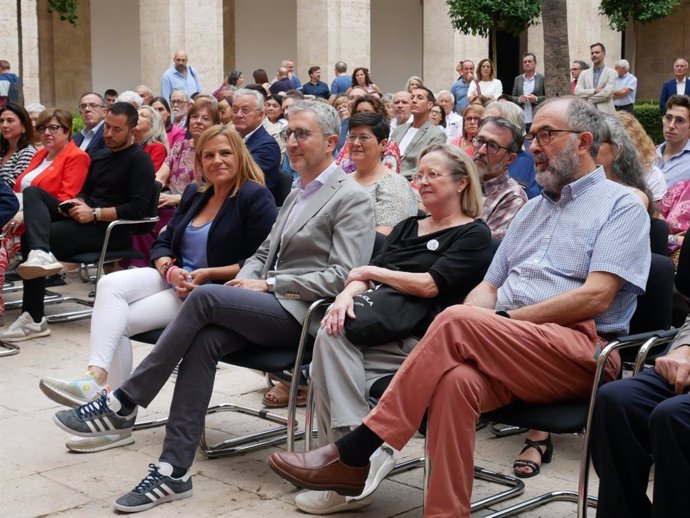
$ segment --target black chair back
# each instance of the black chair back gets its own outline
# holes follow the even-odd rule
[[[154,184],[147,212],[146,217],[156,217],[158,214],[158,209],[159,197],[161,192],[162,186],[158,181],[154,181]],[[137,235],[144,235],[150,233],[154,228],[157,222],[153,222],[150,224],[132,225],[132,234]]]
[[[274,187],[272,194],[274,195],[276,206],[281,207],[289,194],[292,188],[293,182],[293,177],[288,173],[281,171],[279,174],[278,184]]]

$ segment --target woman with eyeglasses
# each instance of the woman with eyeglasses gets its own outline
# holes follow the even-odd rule
[[[356,313],[354,297],[379,284],[389,286],[412,297],[425,299],[428,303],[428,319],[413,334],[420,337],[435,315],[450,305],[462,303],[466,295],[481,281],[492,258],[490,229],[480,218],[482,206],[480,184],[475,166],[469,156],[453,146],[436,144],[426,148],[419,155],[417,171],[414,178],[429,215],[406,218],[395,226],[383,246],[368,265],[353,269],[348,276],[345,289],[338,295],[323,319],[315,342],[311,369],[312,389],[315,395],[320,445],[325,445],[338,439],[360,424],[369,411],[368,390],[380,379],[395,373],[416,344],[414,336],[371,346],[362,346],[350,340],[344,327],[345,321]],[[329,491],[304,491],[295,496],[295,505],[310,514],[325,514],[326,509],[341,506],[349,511],[370,506],[377,483],[366,486],[364,494],[352,500]],[[372,470],[381,474],[382,465],[392,466],[389,453],[379,450],[372,456]]]
[[[476,104],[469,104],[464,110],[462,115],[463,119],[463,127],[462,134],[454,138],[449,144],[459,147],[463,150],[470,156],[472,156],[474,152],[473,140],[479,131],[479,125],[485,110],[483,106]]]
[[[43,147],[35,153],[27,168],[18,176],[14,185],[14,191],[19,195],[27,187],[36,185],[61,201],[74,198],[80,191],[86,177],[90,162],[88,154],[76,146],[72,140],[72,116],[69,111],[56,108],[49,108],[40,113],[36,126],[36,131],[40,137]],[[0,251],[0,288],[4,283],[4,278],[8,265],[20,251],[20,237],[24,230],[24,214],[21,209],[3,228],[4,234]],[[4,301],[0,300],[0,316],[4,311]]]

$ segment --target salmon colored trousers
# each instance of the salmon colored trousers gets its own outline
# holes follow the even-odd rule
[[[396,374],[388,389],[364,422],[379,437],[397,449],[402,449],[418,428],[428,407],[429,413],[427,445],[432,467],[425,509],[425,518],[448,518],[469,517],[473,476],[473,461],[476,423],[480,414],[506,405],[516,399],[534,403],[553,402],[589,398],[596,362],[594,357],[597,344],[604,341],[597,336],[594,322],[590,320],[567,327],[554,324],[535,324],[499,316],[490,310],[457,304],[447,309],[440,314]],[[606,368],[606,380],[615,378],[621,366],[617,355]]]

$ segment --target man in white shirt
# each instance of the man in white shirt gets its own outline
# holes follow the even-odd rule
[[[660,111],[664,113],[668,99],[674,95],[690,95],[690,79],[687,78],[688,66],[688,61],[682,58],[677,58],[674,63],[673,68],[674,79],[672,79],[663,84],[660,96],[659,103]]]
[[[620,59],[614,66],[618,76],[616,80],[615,87],[613,94],[613,102],[616,111],[623,110],[633,114],[637,87],[637,78],[629,72],[630,65],[626,59]]]

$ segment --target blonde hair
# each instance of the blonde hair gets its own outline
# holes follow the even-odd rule
[[[481,119],[484,114],[485,109],[483,105],[477,104],[468,104],[468,106],[464,109],[462,114],[463,118],[463,123],[462,134],[463,138],[467,139],[467,133],[465,127],[465,119],[469,112],[475,112]]]
[[[624,111],[617,111],[616,116],[632,140],[639,154],[642,167],[646,173],[649,171],[657,164],[658,160],[654,143],[638,120],[634,115]]]
[[[450,173],[459,181],[463,178],[467,178],[467,183],[466,187],[460,194],[460,207],[463,214],[469,217],[476,218],[480,217],[482,211],[483,201],[479,178],[476,168],[470,156],[466,153],[457,147],[445,144],[432,144],[421,151],[417,160],[417,164],[425,156],[431,153],[437,152],[443,155]]]
[[[237,160],[237,174],[235,178],[235,184],[231,192],[232,196],[236,195],[239,190],[246,181],[254,181],[265,187],[265,180],[263,172],[253,159],[242,138],[237,131],[221,124],[215,125],[205,130],[201,135],[195,147],[195,170],[200,192],[207,190],[211,185],[205,178],[203,174],[202,159],[202,153],[207,143],[214,138],[218,136],[223,136],[227,138],[231,148]]]

